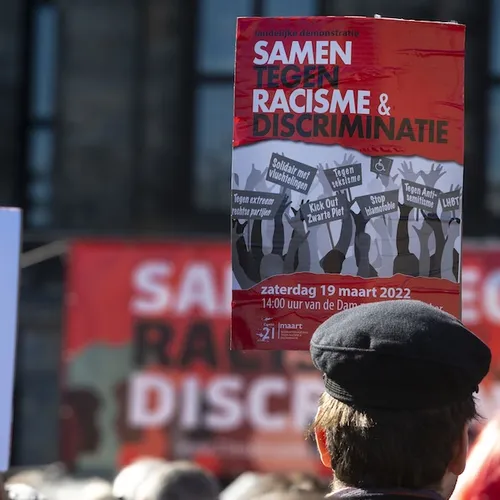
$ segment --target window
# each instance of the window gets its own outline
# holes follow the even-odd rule
[[[56,64],[58,48],[58,13],[55,5],[50,2],[36,2],[32,5],[31,16],[30,84],[27,137],[27,150],[26,223],[29,228],[38,229],[50,226],[52,222],[52,176],[55,150],[54,137],[54,128],[56,92],[56,77],[57,69]]]
[[[296,0],[266,0],[263,7],[264,16],[312,16],[317,14],[316,2],[312,1]]]
[[[246,16],[308,16],[321,14],[319,0],[233,0],[229,3],[225,0],[199,0],[198,4],[197,49],[196,60],[197,80],[198,84],[195,90],[194,143],[195,147],[193,204],[196,211],[229,213],[232,130],[233,126],[233,74],[235,46],[236,18]]]
[[[500,25],[500,0],[491,0],[491,41],[490,45],[491,49],[490,56],[490,65],[491,71],[496,77],[500,77],[500,33],[499,29]]]
[[[252,0],[233,0],[229,3],[225,0],[201,0],[199,12],[199,37],[198,41],[199,51],[197,59],[197,68],[200,73],[209,76],[215,74],[227,75],[232,73],[234,64],[234,43],[237,17],[253,15]]]
[[[500,215],[500,143],[498,140],[498,132],[500,129],[500,33],[499,29],[500,25],[500,0],[491,0],[491,11],[490,20],[491,24],[490,33],[490,61],[489,65],[491,78],[491,84],[488,97],[488,137],[487,160],[487,180],[490,187],[488,203],[490,210],[496,215]]]

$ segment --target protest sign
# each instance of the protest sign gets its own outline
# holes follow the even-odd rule
[[[441,192],[430,187],[405,180],[402,184],[404,204],[419,209],[424,210],[428,212],[435,213],[437,208]]]
[[[231,349],[307,349],[315,328],[332,314],[367,302],[398,299],[419,299],[460,317],[461,199],[463,180],[463,90],[464,26],[454,23],[421,22],[378,18],[315,17],[311,18],[238,18],[236,47],[233,158],[232,276],[233,282]],[[234,198],[245,182],[245,191],[279,196],[266,217],[255,221],[247,213],[258,209]],[[423,89],[419,83],[423,75],[433,75],[433,82]]]
[[[393,159],[385,157],[375,157],[371,159],[370,166],[370,171],[376,174],[381,175],[386,175],[386,176],[390,175],[393,163]]]
[[[455,211],[460,209],[461,203],[461,189],[456,189],[456,190],[441,194],[440,198],[443,211]]]
[[[334,195],[326,198],[304,204],[301,208],[307,227],[312,227],[342,219],[347,216],[347,212],[346,199],[340,196]]]
[[[331,185],[332,189],[335,191],[342,190],[362,185],[362,166],[358,162],[358,164],[342,166],[332,169],[326,169],[324,172]]]
[[[262,192],[235,190],[232,191],[232,216],[239,218],[270,220],[274,218],[283,197],[279,194]]]
[[[1,369],[0,384],[0,390],[3,397],[2,408],[0,415],[0,471],[5,471],[9,468],[10,460],[11,431],[12,417],[12,403],[15,361],[19,283],[19,266],[21,246],[21,227],[22,215],[21,210],[14,208],[0,208],[0,330],[2,334],[2,346],[0,350],[0,365]]]
[[[366,219],[399,211],[398,202],[399,190],[394,190],[392,191],[383,192],[357,197],[356,201],[365,219]]]
[[[267,180],[285,187],[302,193],[307,194],[312,184],[316,173],[316,169],[302,163],[277,154],[272,154],[267,175]]]

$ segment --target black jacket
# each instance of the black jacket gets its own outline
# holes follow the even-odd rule
[[[426,490],[417,491],[405,490],[385,490],[381,491],[365,490],[354,488],[344,488],[335,492],[327,496],[328,499],[359,500],[410,500],[414,499],[433,500],[444,500],[441,496],[435,492]]]

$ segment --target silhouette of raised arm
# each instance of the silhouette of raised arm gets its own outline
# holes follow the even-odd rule
[[[370,264],[369,259],[369,254],[371,243],[371,238],[369,234],[363,232],[356,235],[356,239],[355,243],[356,247],[356,251],[358,259],[358,276],[366,278],[374,277],[378,276],[377,272],[374,267]]]
[[[397,229],[397,233],[396,242],[397,250],[399,255],[409,253],[409,237],[408,224],[409,216],[413,208],[407,205],[399,204],[400,212],[400,216]]]
[[[380,242],[381,249],[379,251],[380,264],[378,266],[374,264],[374,266],[378,271],[379,276],[383,277],[392,275],[393,271],[394,252],[389,233],[388,222],[386,222],[382,216],[372,218],[371,221],[372,224],[379,237],[374,243]]]
[[[447,173],[443,171],[443,167],[441,164],[435,165],[434,162],[431,166],[431,170],[427,173],[421,170],[419,173],[424,182],[426,186],[434,188],[436,183],[440,178]]]
[[[260,263],[262,259],[263,255],[263,251],[262,226],[262,220],[258,219],[253,221],[251,236],[251,240],[250,249],[252,257],[258,269],[260,267]]]
[[[349,203],[345,192],[341,192],[338,196],[342,201],[343,206],[346,207],[346,215],[343,217],[342,222],[340,236],[335,248],[345,255],[348,253],[349,247],[351,243],[353,232],[353,221],[350,210],[350,206],[352,206],[352,203]]]
[[[429,240],[432,233],[432,228],[424,217],[424,220],[421,228],[414,227],[414,231],[415,231],[419,240],[420,247],[419,264],[419,275],[424,277],[428,277],[430,273],[430,259]]]
[[[437,214],[427,214],[423,211],[424,217],[427,222],[432,228],[435,237],[436,247],[435,253],[431,256],[430,261],[430,267],[429,276],[434,277],[441,278],[441,262],[445,244],[445,239],[444,235],[441,221]]]
[[[250,257],[243,236],[243,231],[247,224],[247,222],[240,224],[238,220],[233,219],[232,224],[232,249],[231,253],[232,261],[232,269],[237,281],[242,289],[249,289],[260,280],[253,280],[248,276],[247,271],[242,264],[242,260],[244,263]]]
[[[275,215],[274,220],[275,227],[273,237],[273,246],[272,253],[283,257],[284,253],[284,238],[285,240],[284,232],[283,217],[286,210],[291,204],[288,195],[284,194],[282,201]]]
[[[250,173],[247,179],[245,186],[245,190],[251,191],[255,190],[255,189],[265,177],[266,172],[266,168],[261,172],[255,168],[255,164],[252,164],[251,172]]]
[[[419,262],[417,256],[409,252],[409,239],[408,222],[412,207],[405,205],[399,204],[400,210],[400,217],[397,230],[397,237],[396,244],[398,252],[394,260],[393,269],[393,273],[395,274],[399,273],[411,276],[419,276]]]
[[[455,243],[460,234],[460,220],[455,218],[450,220],[447,237],[446,238],[441,261],[441,277],[453,281],[458,281],[454,273],[454,250]]]
[[[304,223],[304,219],[300,208],[296,210],[292,209],[295,217],[292,218],[285,214],[286,219],[293,230],[287,254],[285,257],[284,273],[302,272],[306,272],[310,270],[310,250],[308,240],[309,232],[306,234]]]

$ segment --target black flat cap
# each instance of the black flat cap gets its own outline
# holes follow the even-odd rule
[[[490,349],[457,319],[433,306],[415,300],[395,300],[362,305],[337,313],[317,328],[311,340],[310,349],[313,363],[324,375],[326,393],[337,399],[357,409],[402,410],[428,409],[436,408],[464,400],[478,390],[478,385],[488,372],[491,359]]]

